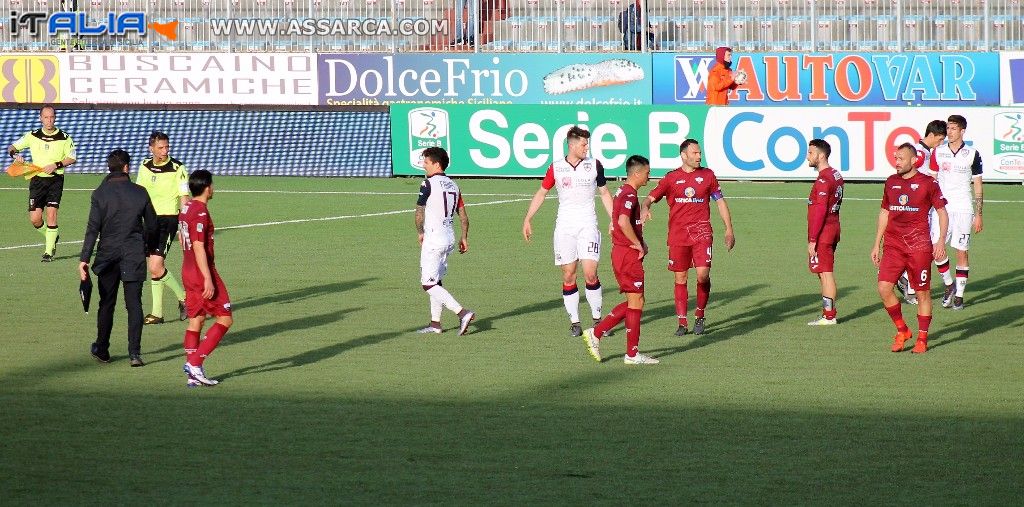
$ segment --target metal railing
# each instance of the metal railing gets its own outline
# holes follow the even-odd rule
[[[73,36],[63,33],[54,37],[29,35],[27,27],[8,19],[0,27],[0,52],[86,50],[115,51],[346,52],[467,51],[504,52],[706,51],[725,44],[741,51],[979,51],[1024,49],[1024,9],[1018,0],[481,0],[4,0],[19,15],[30,12],[77,12],[95,28],[107,19],[107,13],[144,12],[149,23],[177,23],[173,38],[150,31],[144,38],[132,32],[123,35]],[[368,29],[385,25],[397,29],[401,23],[419,23],[428,30],[400,34]],[[302,31],[304,24],[314,27],[318,23],[334,30]],[[259,32],[259,23],[270,29]]]

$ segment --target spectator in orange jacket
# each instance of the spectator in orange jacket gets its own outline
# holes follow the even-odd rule
[[[740,76],[735,76],[731,69],[732,59],[732,50],[728,47],[720,47],[716,49],[716,63],[710,68],[707,87],[706,100],[706,105],[728,105],[729,101],[729,93],[745,81],[745,74],[740,71]]]

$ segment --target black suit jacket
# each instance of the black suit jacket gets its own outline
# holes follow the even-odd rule
[[[157,238],[157,217],[147,192],[143,187],[132,182],[127,173],[111,173],[92,194],[90,211],[80,261],[89,263],[98,235],[99,243],[92,269],[97,276],[111,268],[120,269],[122,281],[144,281],[147,277],[146,253],[153,247]]]

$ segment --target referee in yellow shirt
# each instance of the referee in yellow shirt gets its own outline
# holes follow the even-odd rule
[[[157,215],[158,238],[153,248],[148,253],[147,262],[151,279],[153,306],[152,311],[143,319],[146,325],[163,323],[163,287],[169,287],[178,301],[179,319],[186,321],[187,317],[184,303],[185,293],[179,281],[166,269],[165,260],[173,240],[178,233],[178,217],[180,209],[188,202],[190,195],[188,184],[188,171],[183,163],[169,155],[169,137],[166,133],[155,131],[149,136],[149,147],[152,157],[144,159],[139,169],[136,182],[147,190]]]
[[[77,157],[74,143],[70,135],[55,126],[56,115],[54,106],[46,105],[41,108],[40,113],[41,128],[27,133],[8,148],[8,154],[19,163],[25,162],[20,152],[29,148],[33,164],[42,168],[42,171],[31,178],[29,186],[29,202],[28,209],[30,223],[46,238],[42,262],[53,262],[59,235],[57,216],[63,190],[65,169],[76,162]],[[44,208],[46,212],[46,229],[43,229],[43,212]]]

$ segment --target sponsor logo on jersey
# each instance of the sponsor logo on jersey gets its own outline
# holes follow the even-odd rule
[[[696,194],[695,188],[691,187],[687,187],[684,191],[684,195],[685,195],[690,198],[694,197]]]
[[[898,201],[900,205],[905,206],[909,201],[909,196],[906,194],[902,194],[898,197],[897,201]]]

